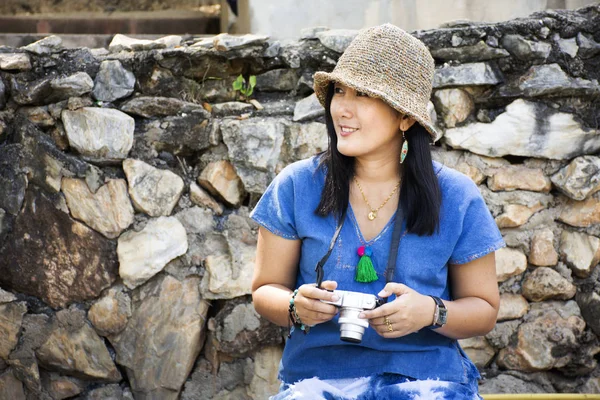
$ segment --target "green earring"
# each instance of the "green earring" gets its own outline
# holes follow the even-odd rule
[[[403,144],[401,149],[401,153],[400,162],[402,164],[404,162],[408,152],[408,141],[406,140],[405,133],[406,132],[402,131],[403,140]]]

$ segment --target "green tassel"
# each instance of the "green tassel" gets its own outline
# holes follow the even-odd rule
[[[378,280],[378,277],[373,265],[371,258],[365,254],[360,259],[357,266],[356,270],[355,281],[363,283],[368,283],[373,282]]]

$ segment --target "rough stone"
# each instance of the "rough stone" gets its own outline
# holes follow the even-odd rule
[[[529,256],[529,263],[530,263],[536,266],[547,266],[547,267],[556,265],[558,261],[558,254],[554,247],[554,235],[551,229],[543,229],[543,230],[535,232],[532,238]]]
[[[460,345],[469,357],[478,368],[484,368],[491,361],[495,354],[495,352],[492,346],[490,346],[485,337],[478,336],[471,338],[459,340]]]
[[[237,174],[233,166],[226,160],[220,160],[209,164],[202,172],[198,179],[198,183],[212,194],[230,206],[239,207],[243,198],[244,190],[242,182],[240,178]]]
[[[182,37],[173,35],[154,40],[135,39],[121,34],[116,34],[112,40],[108,47],[109,51],[114,53],[119,52],[124,50],[129,51],[138,51],[158,49],[171,48],[177,46],[181,43]]]
[[[527,260],[525,255],[521,252],[515,249],[507,248],[502,248],[496,251],[496,274],[498,282],[503,282],[512,277],[522,274],[527,269]]]
[[[53,79],[50,83],[50,86],[52,90],[51,101],[59,101],[83,95],[91,92],[94,86],[92,78],[86,72],[77,72],[75,74],[60,78]]]
[[[259,400],[266,399],[278,393],[280,384],[278,377],[278,371],[279,361],[282,356],[282,351],[281,346],[267,346],[260,349],[254,356],[254,374],[248,388],[248,395],[254,400]]]
[[[203,298],[208,299],[230,299],[246,295],[251,293],[251,283],[256,253],[256,236],[251,230],[248,219],[238,215],[233,214],[228,217],[225,227],[226,251],[220,252],[215,251],[207,256],[205,262],[206,272],[202,280],[201,287]]]
[[[526,223],[530,219],[532,215],[544,208],[540,203],[532,207],[528,207],[523,205],[517,204],[508,204],[504,206],[504,213],[496,217],[495,220],[496,223],[499,228],[512,228],[520,226]]]
[[[0,276],[0,281],[16,291],[38,297],[54,308],[62,307],[72,302],[96,298],[104,288],[110,287],[116,276],[117,262],[114,243],[82,224],[73,220],[64,212],[56,208],[54,201],[35,187],[29,187],[22,210],[16,218],[15,227],[4,248],[0,250],[0,270],[4,271]]]
[[[522,36],[510,34],[504,36],[501,41],[502,46],[512,54],[515,57],[521,60],[542,59],[546,59],[550,54],[552,48],[549,43],[541,42],[536,42],[524,39]]]
[[[286,164],[299,160],[311,157],[320,152],[325,151],[328,147],[328,136],[325,124],[316,122],[312,122],[301,124],[294,124],[290,125],[282,148],[282,154],[280,162],[277,167],[276,172],[278,172],[283,168],[282,164]]]
[[[59,36],[51,35],[21,48],[25,51],[39,55],[44,55],[53,53],[61,51],[63,48],[62,44],[62,40]]]
[[[70,146],[79,152],[86,159],[101,161],[114,161],[126,158],[133,145],[134,119],[118,110],[86,107],[75,111],[64,110],[61,115]]]
[[[121,375],[117,369],[103,341],[85,321],[85,312],[81,310],[69,310],[58,311],[57,316],[58,323],[42,346],[36,350],[36,355],[41,365],[47,368],[52,369],[84,379],[101,380],[116,382],[121,381]]]
[[[576,38],[571,38],[569,39],[559,39],[556,41],[559,47],[562,52],[568,55],[572,58],[576,58],[579,48],[577,44]]]
[[[121,105],[120,110],[126,113],[148,118],[161,117],[196,111],[203,109],[201,105],[183,101],[178,99],[165,97],[160,97],[138,96],[140,97],[135,97]]]
[[[291,69],[277,69],[268,71],[256,76],[256,90],[263,91],[289,91],[294,89],[298,83],[299,77],[296,71]]]
[[[281,328],[260,317],[256,312],[250,302],[248,297],[245,297],[227,302],[225,306],[209,323],[209,325],[214,325],[214,339],[213,344],[219,352],[234,357],[244,357],[254,353],[263,346],[270,345],[276,345],[281,343]]]
[[[0,374],[0,398],[4,399],[19,400],[26,400],[26,397],[23,386],[23,383],[15,377],[12,368]]]
[[[519,326],[523,322],[520,320],[509,320],[511,321],[497,322],[493,329],[487,334],[485,336],[488,341],[494,348],[499,349],[503,348],[508,346],[511,341],[511,339],[516,332]]]
[[[570,363],[574,356],[573,350],[579,346],[579,341],[585,327],[585,323],[579,314],[579,309],[574,301],[565,303],[553,302],[543,303],[532,307],[524,323],[520,325],[518,332],[518,339],[516,343],[501,350],[496,360],[499,366],[503,368],[532,372],[564,367]]]
[[[23,302],[12,303],[0,304],[0,359],[8,359],[9,354],[16,346],[18,342],[23,316],[27,311],[27,304]]]
[[[501,73],[492,67],[490,63],[483,62],[477,63],[469,63],[456,66],[447,66],[436,68],[433,81],[433,88],[437,89],[446,87],[461,86],[469,86],[496,85],[503,82],[503,78]]]
[[[545,176],[544,172],[538,168],[513,167],[512,166],[499,169],[488,179],[487,183],[489,188],[494,191],[510,191],[519,189],[540,192],[548,193],[552,186],[549,178]]]
[[[564,230],[561,235],[560,253],[561,257],[577,277],[586,278],[590,276],[594,268],[600,261],[600,239],[596,237],[577,232],[571,232]]]
[[[538,267],[528,276],[525,279],[522,286],[522,292],[524,297],[531,301],[537,302],[554,299],[561,300],[567,300],[573,298],[576,293],[577,287],[570,282],[553,269],[546,267]]]
[[[128,96],[133,93],[136,80],[135,75],[123,67],[119,60],[105,60],[100,65],[100,69],[96,77],[92,93],[94,98],[101,101],[111,102]]]
[[[501,88],[498,93],[501,96],[519,96],[532,97],[558,95],[563,96],[592,95],[600,93],[600,86],[596,80],[588,80],[580,78],[573,78],[566,74],[558,64],[547,64],[545,65],[533,66],[522,76],[518,80],[507,85]]]
[[[32,68],[29,55],[25,53],[6,53],[4,54],[0,54],[0,69],[5,70],[28,70]]]
[[[0,288],[0,304],[3,304],[12,302],[18,299],[17,298],[14,294],[13,294]],[[0,210],[0,222],[2,213],[1,208]]]
[[[552,176],[552,183],[563,193],[572,199],[581,201],[596,192],[600,190],[600,157],[585,155],[573,159],[568,165]]]
[[[56,373],[48,373],[41,376],[44,388],[45,387],[52,399],[66,399],[78,395],[84,390],[85,386],[82,381],[75,378],[63,376]]]
[[[259,120],[231,121],[224,121],[221,125],[224,143],[228,146],[229,157],[233,164],[237,173],[244,185],[245,190],[252,193],[263,193],[268,185],[275,176],[275,169],[280,156],[286,130],[289,124],[287,120],[276,118]]]
[[[169,152],[175,155],[187,156],[197,151],[206,149],[211,146],[210,137],[214,129],[213,125],[218,123],[208,123],[211,117],[209,113],[201,108],[182,113],[178,115],[169,116],[159,120],[147,120],[138,125],[136,129],[136,146],[140,144],[144,144],[154,149],[158,152],[163,151]]]
[[[575,120],[573,115],[560,112],[539,103],[534,103],[519,99],[506,106],[506,112],[500,114],[492,123],[474,123],[461,127],[446,130],[444,137],[445,142],[452,148],[465,149],[481,155],[497,157],[508,155],[539,157],[554,159],[569,159],[584,154],[592,154],[600,150],[600,137],[595,130],[585,129]]]
[[[182,178],[170,171],[158,169],[140,160],[128,159],[123,162],[123,169],[126,175],[129,186],[129,193],[132,201],[136,209],[153,217],[170,215],[173,209],[178,202],[183,192],[185,186]]]
[[[238,400],[251,400],[243,386],[249,384],[251,377],[249,376],[253,367],[251,359],[247,358],[228,360],[220,360],[218,369],[214,368],[209,361],[201,357],[198,361],[197,365],[190,378],[185,382],[185,386],[181,396],[181,400],[209,400],[221,398],[228,398]],[[210,341],[210,335],[207,341]]]
[[[600,294],[595,292],[585,293],[581,292],[577,294],[576,299],[577,303],[580,308],[582,317],[583,317],[589,327],[593,330],[596,335],[600,335]]]
[[[581,32],[579,32],[576,37],[577,43],[579,45],[578,56],[583,59],[588,59],[593,57],[600,53],[600,44],[587,36]]]
[[[511,55],[507,51],[501,48],[497,48],[490,46],[483,41],[480,41],[474,45],[466,46],[431,49],[431,53],[434,58],[444,61],[454,60],[463,63],[478,61],[482,61],[507,57]]]
[[[103,336],[107,336],[116,334],[120,332],[125,328],[128,321],[132,314],[130,298],[124,290],[122,286],[117,286],[111,288],[99,299],[91,306],[88,312],[88,318],[98,333]]]
[[[6,87],[2,78],[1,76],[0,79],[0,110],[4,109],[6,105]],[[5,122],[0,119],[0,141],[2,141],[6,129],[6,125]]]
[[[230,35],[226,33],[221,34],[217,35],[213,38],[213,46],[216,50],[221,52],[233,50],[251,46],[252,45],[263,45],[269,38],[269,36],[248,34],[244,35]]]
[[[111,384],[105,386],[99,387],[92,390],[87,393],[83,400],[103,400],[107,399],[114,400],[124,400],[130,397],[124,397],[123,389],[117,384]]]
[[[132,289],[142,284],[162,270],[169,261],[186,253],[188,246],[186,231],[182,224],[174,217],[160,217],[149,222],[141,232],[130,231],[126,232],[119,237],[117,249],[119,260],[119,273],[125,285]]]
[[[569,200],[563,207],[558,219],[567,224],[576,227],[588,227],[596,224],[600,224],[600,199],[596,196],[592,196],[583,201],[579,201]]]
[[[227,116],[237,116],[254,111],[254,106],[251,104],[243,102],[226,102],[224,103],[219,103],[212,105],[212,114],[216,116],[222,117]]]
[[[470,165],[466,162],[461,162],[454,166],[453,168],[469,177],[470,179],[478,185],[482,183],[486,179],[486,175],[478,168],[474,166]]]
[[[43,104],[50,95],[52,91],[50,84],[51,80],[50,78],[41,78],[37,80],[27,81],[22,80],[17,76],[13,76],[10,81],[11,96],[16,103],[20,105],[36,105]]]
[[[55,121],[48,111],[48,107],[21,107],[18,112],[23,115],[31,122],[37,126],[41,128],[48,128],[55,125]]]
[[[453,128],[458,124],[462,123],[471,115],[475,108],[474,103],[470,95],[465,91],[461,89],[441,89],[435,91],[433,101],[438,111],[442,114],[444,123],[447,128]]]
[[[314,33],[319,40],[323,46],[339,53],[343,53],[355,37],[357,36],[358,32],[357,30],[335,29],[327,30]]]
[[[123,332],[108,338],[117,352],[117,362],[126,369],[134,398],[173,400],[177,399],[182,386],[191,371],[204,342],[204,324],[210,304],[202,299],[198,290],[198,277],[190,277],[181,282],[170,276],[164,276],[144,286],[144,294],[135,304],[133,314]]]
[[[479,386],[479,390],[481,394],[515,394],[517,395],[525,393],[546,393],[546,390],[535,383],[523,380],[505,373],[484,381]]]
[[[500,306],[497,318],[497,321],[501,321],[517,319],[522,317],[528,312],[529,308],[529,304],[523,296],[519,294],[515,294],[505,293],[500,296]]]
[[[112,239],[116,238],[134,222],[134,211],[127,193],[127,182],[122,179],[111,179],[94,194],[84,180],[79,179],[63,178],[62,183],[62,191],[65,195],[66,201],[72,216],[77,219],[84,222],[93,229],[101,233],[108,238]]]
[[[203,207],[207,207],[213,211],[217,215],[223,215],[223,207],[216,201],[203,189],[194,182],[190,182],[190,199],[193,203]]]
[[[325,111],[323,107],[318,100],[314,93],[309,96],[297,102],[294,110],[293,121],[298,122],[314,119],[325,115]]]

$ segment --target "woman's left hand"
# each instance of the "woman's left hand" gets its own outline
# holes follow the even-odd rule
[[[386,298],[395,293],[396,299],[383,305],[373,310],[364,311],[360,314],[360,318],[368,319],[370,324],[377,332],[381,336],[387,338],[394,338],[401,337],[419,330],[432,324],[435,310],[435,302],[431,297],[423,295],[403,284],[395,283],[388,283],[378,295],[381,297]]]

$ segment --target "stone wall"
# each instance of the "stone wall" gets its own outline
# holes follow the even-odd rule
[[[262,399],[277,390],[276,372],[286,332],[258,317],[251,304],[250,281],[254,262],[257,227],[247,215],[270,181],[285,165],[323,150],[327,144],[322,110],[312,93],[312,74],[317,70],[330,70],[356,32],[308,29],[300,41],[279,41],[258,36],[220,36],[187,43],[176,37],[140,42],[117,35],[108,49],[63,49],[59,38],[51,37],[23,48],[0,48],[0,367],[0,399]],[[462,26],[414,33],[430,47],[437,64],[432,110],[445,137],[433,147],[434,158],[469,175],[478,185],[509,246],[497,253],[497,275],[502,301],[497,327],[490,334],[461,342],[483,372],[482,392],[600,392],[600,171],[599,149],[600,5],[571,12],[546,12],[500,24]],[[231,85],[239,74],[257,77],[255,91],[247,101]]]

